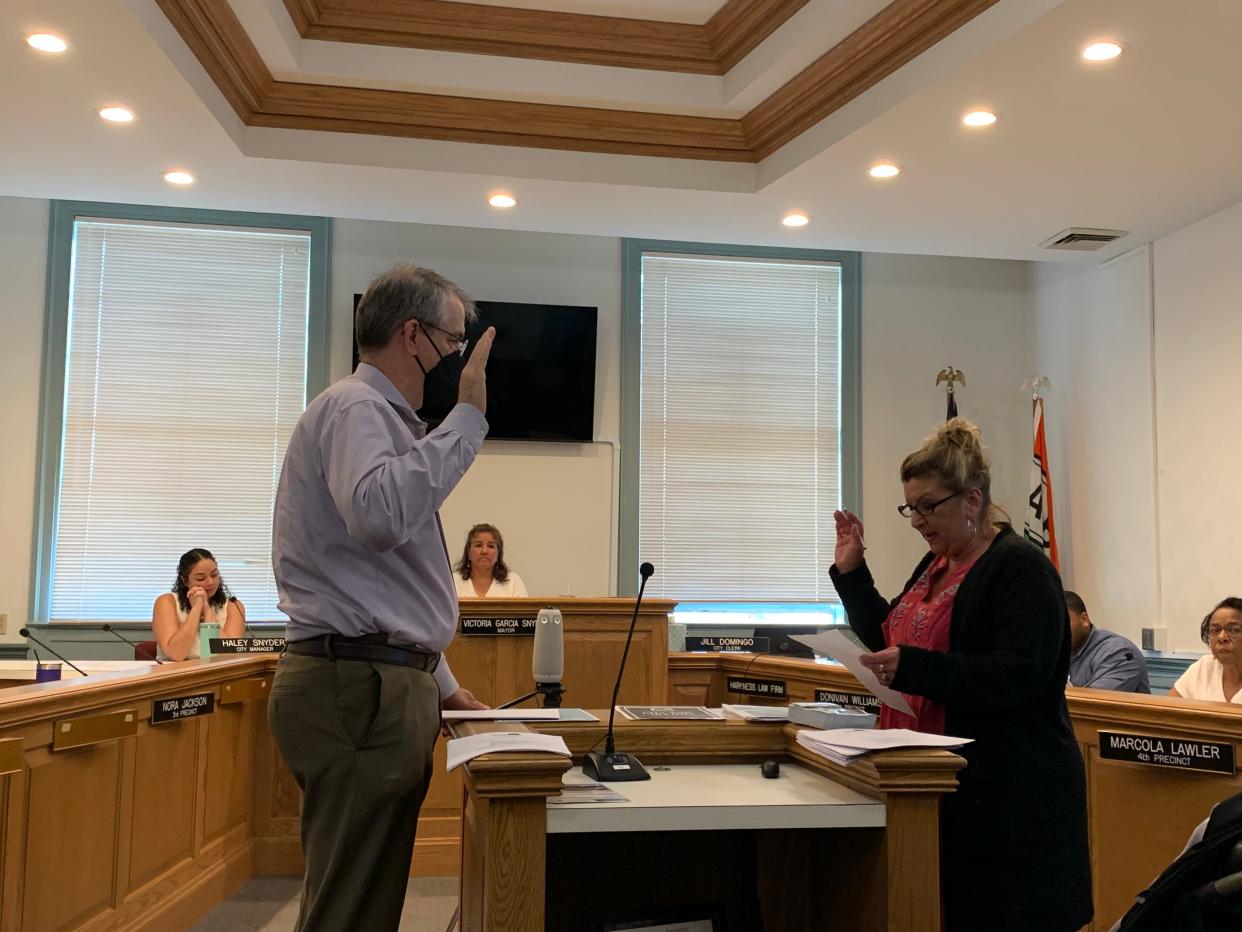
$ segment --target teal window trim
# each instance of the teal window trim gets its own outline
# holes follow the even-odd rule
[[[327,387],[331,236],[331,218],[291,215],[75,201],[52,201],[50,207],[49,244],[45,286],[45,320],[35,507],[30,612],[33,623],[49,622],[51,568],[54,563],[55,534],[63,439],[67,335],[74,225],[79,217],[306,231],[311,238],[306,391],[307,402]]]
[[[641,403],[641,315],[642,255],[648,253],[839,262],[841,266],[841,433],[842,503],[861,517],[861,474],[860,321],[861,307],[860,282],[861,255],[857,252],[716,244],[638,239],[622,239],[621,392],[621,470],[619,495],[617,595],[634,596],[638,590],[640,431]]]

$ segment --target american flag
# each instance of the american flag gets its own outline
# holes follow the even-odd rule
[[[1032,490],[1029,496],[1025,520],[1025,537],[1040,546],[1059,570],[1059,559],[1054,526],[1052,489],[1048,469],[1048,460],[1045,433],[1043,399],[1037,396],[1033,403],[1033,455],[1030,481]]]

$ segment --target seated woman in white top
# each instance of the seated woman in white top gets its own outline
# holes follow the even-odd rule
[[[199,624],[220,624],[222,637],[241,637],[245,631],[244,609],[240,601],[232,597],[221,579],[215,558],[208,550],[195,548],[182,555],[179,562],[176,580],[171,591],[158,597],[153,606],[153,631],[158,645],[157,657],[162,660],[180,661],[199,657]]]
[[[1170,690],[1171,696],[1204,701],[1229,702],[1242,702],[1242,606],[1242,598],[1230,597],[1223,600],[1206,616],[1201,625],[1201,636],[1212,652],[1202,657],[1189,667]]]
[[[468,533],[462,557],[456,568],[455,582],[459,598],[490,597],[527,597],[527,591],[520,577],[508,568],[504,560],[503,539],[497,528],[489,524],[476,524]]]

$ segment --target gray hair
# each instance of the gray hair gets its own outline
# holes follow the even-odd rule
[[[462,288],[434,271],[411,264],[401,264],[377,277],[368,287],[356,308],[354,330],[359,351],[382,349],[405,322],[411,319],[433,326],[440,326],[445,318],[445,309],[449,300],[455,297],[463,304],[466,322],[474,320],[477,314],[473,301]]]

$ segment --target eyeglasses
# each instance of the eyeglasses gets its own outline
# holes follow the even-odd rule
[[[1231,640],[1237,640],[1242,637],[1242,624],[1233,623],[1225,626],[1217,626],[1213,625],[1208,628],[1208,640],[1219,639],[1222,635],[1227,634]]]
[[[464,333],[459,335],[450,332],[430,323],[424,323],[423,326],[437,331],[450,338],[453,342],[456,354],[463,357],[469,342]]]
[[[960,490],[934,502],[919,502],[913,505],[905,504],[897,506],[897,510],[902,517],[909,518],[916,513],[923,517],[931,517],[937,508],[958,495],[962,494]]]

